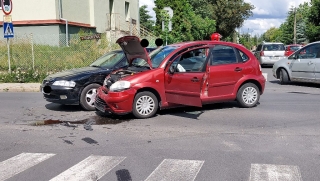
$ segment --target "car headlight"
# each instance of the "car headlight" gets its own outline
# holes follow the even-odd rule
[[[73,81],[59,80],[60,81],[55,81],[53,84],[53,85],[58,86],[71,87],[75,87],[76,83]]]
[[[110,86],[110,87],[109,91],[113,92],[117,92],[130,88],[130,84],[131,85],[129,81],[118,81],[116,82]]]

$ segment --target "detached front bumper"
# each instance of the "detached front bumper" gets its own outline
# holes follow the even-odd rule
[[[119,92],[107,92],[106,88],[100,87],[97,91],[97,96],[95,102],[95,108],[102,112],[110,112],[116,114],[126,114],[132,112],[132,108],[134,97],[136,92],[134,89],[130,89]]]
[[[78,105],[79,103],[79,94],[80,88],[78,87],[70,88],[72,87],[67,87],[48,85],[41,85],[40,88],[40,90],[43,94],[44,99],[49,102],[61,104],[72,105]]]

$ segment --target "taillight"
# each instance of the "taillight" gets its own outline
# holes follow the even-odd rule
[[[261,51],[260,54],[260,56],[264,56],[264,51]]]

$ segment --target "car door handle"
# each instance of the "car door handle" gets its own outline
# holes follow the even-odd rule
[[[243,68],[238,67],[237,67],[233,70],[238,72],[243,70],[241,69]]]
[[[309,63],[308,61],[308,65],[310,65],[314,63],[310,61]]]
[[[190,80],[193,82],[199,82],[199,79],[196,77],[194,77]]]

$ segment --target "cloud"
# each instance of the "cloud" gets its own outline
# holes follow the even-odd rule
[[[310,0],[253,0],[243,0],[246,2],[250,3],[255,7],[253,10],[253,16],[248,19],[244,21],[243,25],[241,28],[245,33],[249,32],[253,35],[261,35],[266,32],[269,28],[274,27],[278,28],[285,20],[287,16],[288,11],[293,7],[297,7],[301,4],[305,2],[310,2]],[[149,13],[155,21],[155,13],[152,9],[155,7],[154,0],[140,0],[140,6],[144,5],[148,5],[147,11],[148,9]]]

